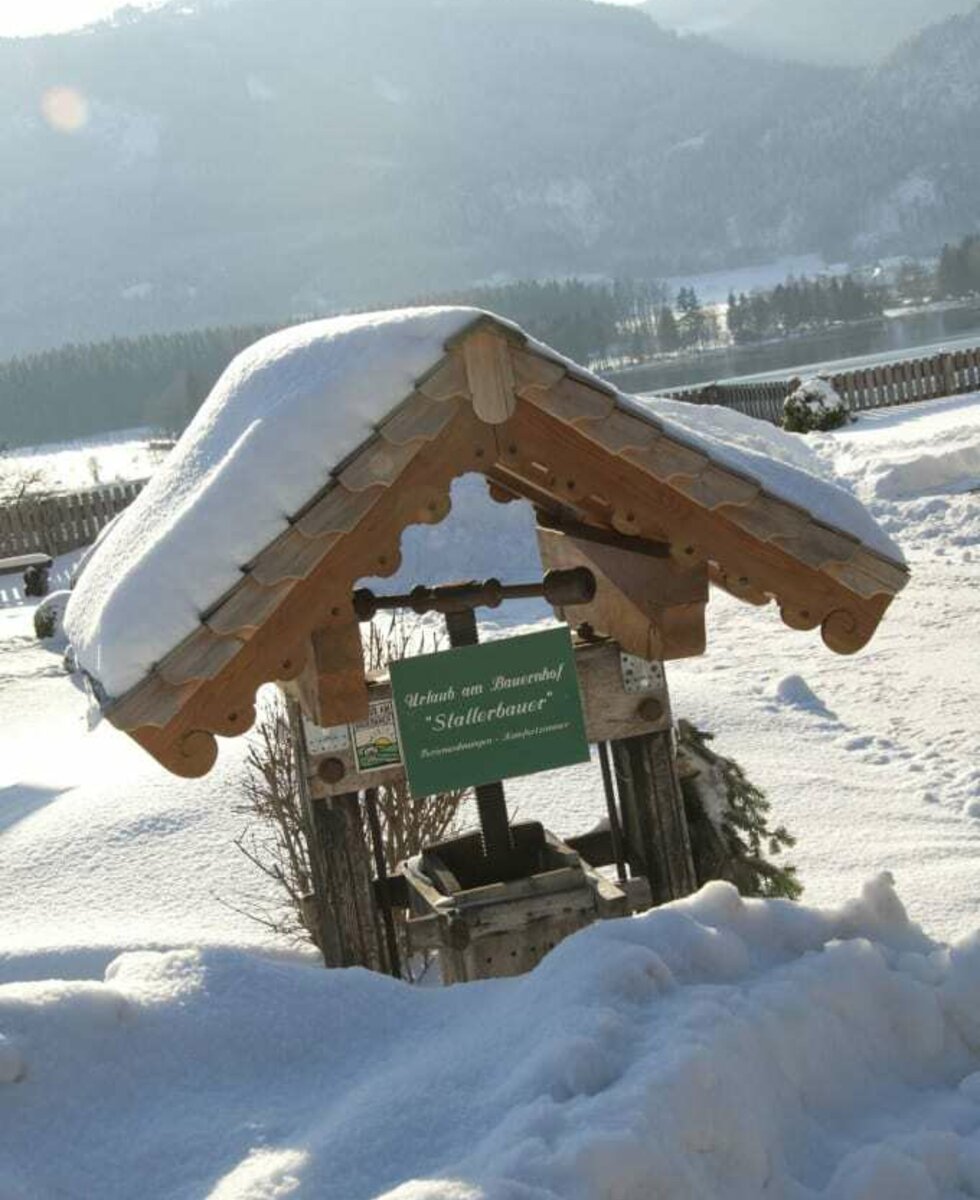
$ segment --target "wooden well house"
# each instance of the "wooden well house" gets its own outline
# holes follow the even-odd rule
[[[253,723],[259,686],[277,681],[290,697],[301,758],[303,801],[313,831],[319,938],[328,965],[396,966],[391,910],[408,910],[411,945],[440,948],[449,981],[527,969],[558,939],[596,917],[618,915],[695,890],[695,876],[671,747],[671,715],[662,663],[703,653],[709,585],[719,587],[797,630],[816,630],[829,650],[848,655],[866,645],[908,572],[868,518],[836,523],[817,482],[783,467],[770,473],[618,391],[491,315],[458,310],[452,333],[435,344],[403,394],[376,398],[363,438],[318,478],[223,591],[198,604],[194,626],[161,652],[121,694],[108,696],[94,651],[79,658],[102,694],[104,714],[169,770],[183,776],[202,776],[214,766],[219,738],[241,736]],[[389,696],[387,679],[366,676],[360,627],[384,599],[358,591],[359,581],[397,571],[402,533],[411,524],[440,522],[449,514],[451,481],[474,471],[485,477],[494,500],[527,500],[536,512],[541,560],[549,575],[535,585],[576,632],[575,655],[589,741],[598,744],[611,802],[609,828],[562,841],[533,821],[511,827],[498,783],[478,793],[482,830],[425,850],[390,880],[364,833],[362,806],[399,765],[366,774],[351,760],[349,744],[330,735],[367,718],[370,702]],[[443,613],[463,629],[475,605],[501,599],[491,583],[440,589],[448,581],[427,579],[405,606]],[[113,602],[112,555],[138,544],[140,515],[149,486],[99,553],[107,568],[77,603],[89,613]],[[107,624],[97,632],[101,654],[118,634]],[[323,336],[342,340],[346,334],[325,322]],[[207,438],[198,422],[188,436]],[[322,404],[332,403],[327,379]]]

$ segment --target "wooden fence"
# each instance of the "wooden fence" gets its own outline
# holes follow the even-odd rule
[[[44,552],[56,556],[92,543],[104,527],[136,498],[146,481],[142,480],[103,486],[76,493],[30,497],[0,507],[0,558],[34,552]]]
[[[841,397],[848,410],[854,412],[930,400],[980,390],[980,347],[823,376]],[[781,424],[784,398],[799,385],[799,378],[751,383],[713,384],[671,393],[672,398],[700,404],[718,404],[776,424]]]

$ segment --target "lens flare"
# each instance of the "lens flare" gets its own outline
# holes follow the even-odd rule
[[[89,105],[83,94],[74,88],[66,86],[55,86],[46,90],[41,97],[41,111],[44,118],[51,128],[59,132],[70,133],[78,132],[87,122],[89,115]]]

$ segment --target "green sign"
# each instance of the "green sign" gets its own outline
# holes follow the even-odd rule
[[[468,787],[589,760],[589,752],[569,629],[561,628],[392,662],[390,674],[404,760],[411,790],[415,796]]]

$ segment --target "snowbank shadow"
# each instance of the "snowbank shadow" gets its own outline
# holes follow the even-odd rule
[[[25,783],[18,783],[0,788],[0,833],[4,832],[41,809],[68,789]]]

